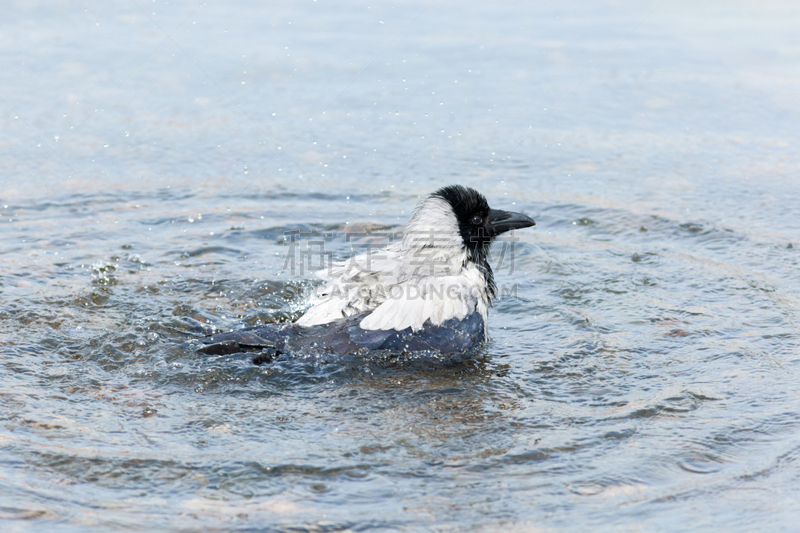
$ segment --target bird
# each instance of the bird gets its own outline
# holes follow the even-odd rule
[[[292,323],[262,325],[219,334],[201,339],[200,353],[215,355],[258,352],[251,361],[256,364],[269,363],[282,353],[321,351],[343,354],[365,354],[378,350],[409,352],[421,351],[447,355],[468,353],[488,338],[488,310],[497,294],[497,288],[488,258],[490,244],[502,233],[535,225],[535,221],[524,214],[490,208],[486,198],[474,188],[450,184],[430,194],[416,206],[399,240],[381,249],[370,251],[345,261],[334,262],[316,274],[324,283],[314,291],[305,314]]]

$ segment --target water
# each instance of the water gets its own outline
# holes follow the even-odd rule
[[[0,406],[0,529],[7,531],[227,531],[236,530],[639,531],[796,529],[799,517],[800,403],[797,386],[799,336],[800,170],[800,7],[792,2],[569,2],[550,5],[437,2],[358,3],[138,2],[7,3],[0,27],[0,148]],[[514,262],[496,267],[497,281],[511,291],[490,312],[490,341],[466,364],[326,363],[300,360],[257,368],[244,359],[197,356],[190,339],[216,331],[299,316],[310,276],[285,269],[287,230],[328,232],[327,250],[344,257],[366,229],[399,232],[418,198],[449,182],[477,187],[496,208],[522,211],[536,218],[538,227],[516,232]]]

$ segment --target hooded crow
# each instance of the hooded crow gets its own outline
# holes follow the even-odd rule
[[[281,353],[323,350],[340,354],[365,353],[375,350],[428,351],[444,354],[466,353],[486,339],[488,309],[496,295],[496,286],[488,259],[488,251],[493,240],[502,233],[535,225],[535,221],[525,215],[490,208],[484,196],[472,188],[453,185],[437,190],[417,205],[399,241],[384,248],[337,263],[316,274],[326,282],[312,296],[309,309],[296,322],[289,324],[269,324],[216,335],[200,340],[205,346],[198,351],[209,354],[227,354],[245,352],[261,352],[253,358],[255,363],[268,362]]]

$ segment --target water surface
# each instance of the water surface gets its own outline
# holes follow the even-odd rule
[[[791,530],[798,524],[800,439],[798,276],[800,241],[800,7],[792,2],[568,2],[551,5],[441,1],[381,3],[137,2],[10,2],[0,23],[0,197],[0,495],[1,530],[334,531],[580,531]],[[539,225],[515,233],[514,260],[496,266],[497,283],[509,290],[490,313],[490,341],[466,364],[329,363],[302,359],[257,368],[244,358],[198,356],[190,341],[211,332],[297,317],[312,286],[308,272],[287,268],[287,232],[324,232],[326,250],[345,258],[353,246],[385,239],[365,232],[399,233],[419,198],[450,182],[484,191],[493,207],[527,212]]]

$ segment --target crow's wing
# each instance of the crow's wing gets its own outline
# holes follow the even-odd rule
[[[271,324],[223,333],[199,340],[204,346],[197,351],[205,354],[222,355],[246,352],[260,352],[270,354],[272,358],[281,353],[297,353],[313,351],[327,351],[341,354],[362,353],[374,350],[419,351],[432,351],[445,354],[470,350],[484,340],[484,323],[480,313],[474,312],[462,320],[450,319],[437,326],[428,321],[418,332],[409,327],[403,330],[367,330],[359,325],[364,315],[339,320],[329,324],[305,327],[294,324]]]

